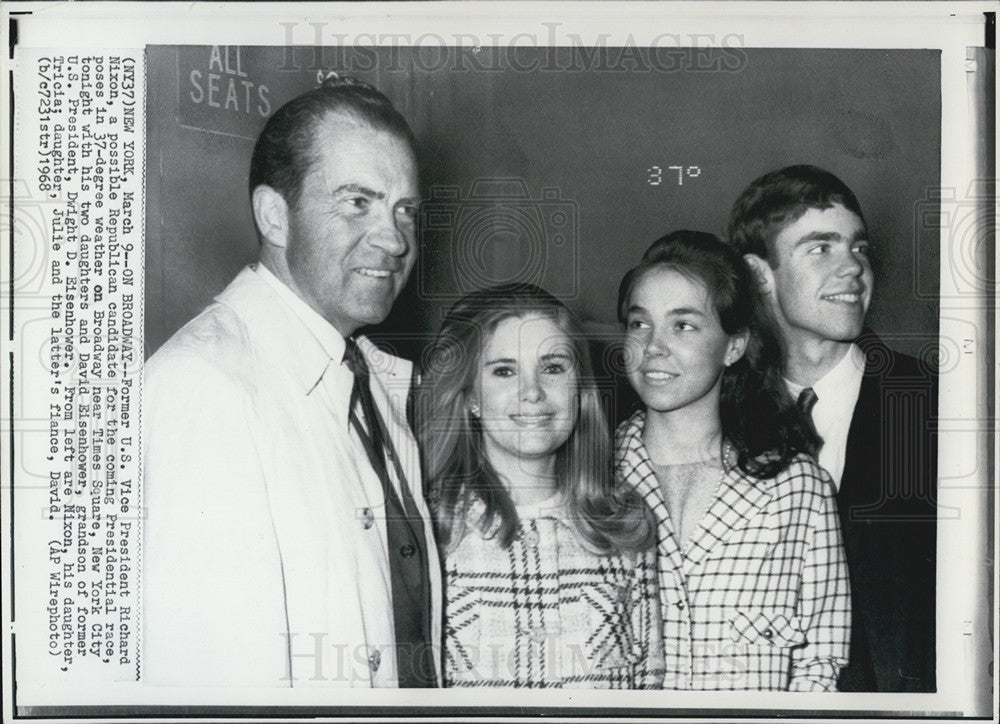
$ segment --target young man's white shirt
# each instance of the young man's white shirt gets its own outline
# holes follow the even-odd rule
[[[818,397],[812,412],[813,425],[824,441],[818,455],[818,462],[830,475],[838,492],[844,469],[848,436],[864,373],[865,355],[856,344],[851,344],[841,361],[811,387]],[[804,387],[785,379],[786,384],[793,398],[797,399]]]

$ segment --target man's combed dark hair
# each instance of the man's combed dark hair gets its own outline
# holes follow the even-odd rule
[[[655,544],[656,524],[648,507],[633,489],[615,488],[610,436],[591,366],[588,343],[576,320],[562,303],[535,285],[502,285],[471,293],[454,305],[427,354],[418,406],[418,435],[440,546],[455,548],[467,532],[465,523],[478,524],[481,535],[493,536],[502,548],[510,547],[520,522],[509,492],[484,452],[482,426],[469,409],[483,350],[498,324],[505,319],[543,317],[551,320],[570,338],[578,376],[579,421],[567,441],[556,452],[556,475],[569,518],[579,543],[596,554],[645,550]],[[484,505],[484,515],[477,521],[467,521],[466,512],[477,499]]]
[[[281,107],[267,122],[256,143],[252,157],[249,175],[249,190],[251,194],[259,185],[267,185],[280,192],[290,206],[295,207],[300,195],[303,181],[316,157],[316,150],[312,142],[318,123],[329,114],[338,112],[346,114],[379,130],[390,132],[406,142],[416,155],[416,140],[407,123],[386,96],[373,87],[351,78],[330,75],[320,86],[293,99]]]
[[[747,348],[742,358],[723,371],[720,405],[722,434],[738,454],[738,468],[755,477],[770,478],[780,473],[800,451],[814,455],[821,442],[805,423],[781,376],[782,347],[767,314],[747,263],[739,253],[713,235],[696,231],[680,230],[662,237],[650,246],[637,266],[626,274],[620,285],[618,303],[619,320],[624,324],[633,289],[645,274],[656,268],[672,269],[705,286],[714,304],[724,331],[731,335],[749,330]]]
[[[770,172],[753,181],[736,200],[730,215],[728,230],[729,241],[740,254],[752,253],[766,260],[773,260],[771,243],[781,230],[798,219],[810,208],[825,209],[839,203],[864,221],[859,202],[849,187],[832,173],[811,165],[794,165]]]

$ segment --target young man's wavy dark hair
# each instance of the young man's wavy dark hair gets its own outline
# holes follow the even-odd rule
[[[832,173],[815,166],[802,164],[790,166],[764,174],[749,185],[737,199],[731,211],[728,229],[729,241],[740,254],[754,254],[774,265],[773,240],[781,230],[798,219],[809,209],[827,209],[838,203],[865,221],[857,198],[848,186]]]
[[[292,209],[297,205],[304,180],[317,156],[312,140],[318,123],[331,113],[343,113],[378,130],[390,133],[407,143],[416,157],[416,141],[410,127],[388,98],[372,86],[348,77],[341,77],[331,74],[317,87],[287,102],[270,117],[256,142],[251,161],[248,184],[251,195],[258,185],[267,185],[278,191]]]
[[[669,268],[706,287],[718,314],[723,330],[730,335],[749,330],[749,338],[744,356],[723,371],[720,405],[722,433],[738,454],[738,466],[747,474],[760,478],[770,478],[780,473],[800,451],[814,456],[820,443],[790,396],[781,375],[782,349],[779,336],[774,332],[748,264],[738,252],[715,236],[704,232],[682,230],[673,232],[657,240],[648,248],[639,264],[625,275],[619,288],[618,307],[619,321],[625,322],[632,290],[645,274],[655,268]]]
[[[500,322],[510,318],[549,318],[570,339],[577,373],[579,409],[578,421],[567,442],[556,451],[556,476],[578,542],[593,553],[646,550],[655,544],[656,524],[648,507],[633,489],[615,488],[610,436],[592,369],[587,340],[572,314],[561,302],[535,285],[508,283],[472,293],[453,305],[425,358],[423,381],[418,398],[418,437],[422,454],[425,483],[429,484],[439,543],[443,549],[455,548],[467,533],[466,522],[479,524],[480,533],[494,536],[501,547],[508,549],[520,524],[511,496],[484,452],[482,425],[469,409],[484,348]],[[467,521],[465,513],[477,498],[486,508],[480,521]]]

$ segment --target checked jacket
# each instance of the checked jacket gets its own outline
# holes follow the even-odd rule
[[[647,501],[658,521],[658,555],[665,656],[664,688],[673,689],[832,691],[848,658],[851,618],[849,582],[831,481],[811,457],[801,455],[772,480],[746,476],[735,465],[723,474],[713,503],[682,551],[678,545],[666,505],[642,439],[646,413],[640,410],[619,426],[616,436],[616,465],[619,482],[634,488]]]
[[[597,555],[582,548],[576,539],[566,511],[558,503],[529,515],[519,506],[520,523],[510,549],[503,549],[489,533],[485,537],[477,527],[484,507],[479,500],[468,506],[466,532],[459,543],[445,554],[445,686],[620,689],[625,688],[660,688],[664,671],[655,552]]]

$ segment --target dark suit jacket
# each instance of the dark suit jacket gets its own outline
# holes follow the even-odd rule
[[[851,657],[838,685],[842,691],[927,692],[935,691],[935,600],[937,468],[937,376],[929,364],[893,351],[870,332],[857,341],[866,356],[865,372],[848,437],[844,472],[837,497],[852,587],[853,605]]]

